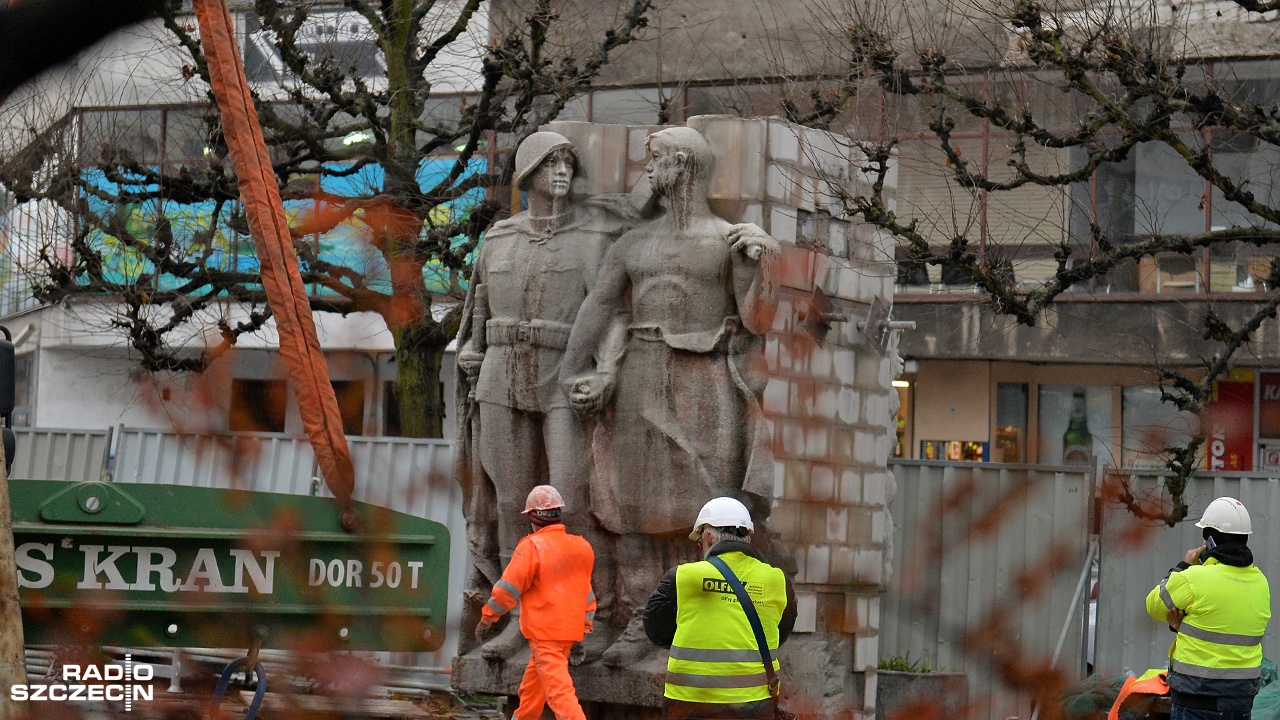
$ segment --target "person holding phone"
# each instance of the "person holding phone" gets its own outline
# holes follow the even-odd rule
[[[1247,542],[1252,531],[1250,517],[1244,505],[1236,498],[1220,497],[1210,503],[1195,526],[1202,529],[1203,544],[1187,550],[1182,561],[1146,596],[1146,609],[1154,619],[1167,623],[1177,636],[1170,650],[1170,668],[1167,679],[1172,700],[1171,720],[1249,720],[1254,697],[1261,686],[1262,641],[1271,614],[1268,580],[1254,562]]]

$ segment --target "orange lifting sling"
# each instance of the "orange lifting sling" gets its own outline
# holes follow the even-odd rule
[[[234,26],[225,0],[195,0],[194,4],[210,78],[251,233],[260,259],[262,281],[279,333],[280,352],[297,399],[303,424],[327,487],[344,506],[343,527],[354,531],[358,520],[353,508],[354,469],[343,431],[340,412],[319,342],[282,202],[234,36]]]

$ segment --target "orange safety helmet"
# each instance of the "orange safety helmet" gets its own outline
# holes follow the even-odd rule
[[[532,511],[544,511],[564,508],[565,504],[559,492],[551,485],[539,485],[534,488],[527,497],[526,506],[522,514],[528,513]]]

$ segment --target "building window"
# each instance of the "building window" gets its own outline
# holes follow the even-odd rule
[[[1026,461],[1026,446],[1029,386],[1024,383],[998,383],[997,388],[995,441],[994,461],[998,462],[1011,463],[1020,463]]]
[[[906,458],[911,446],[911,435],[912,399],[911,384],[909,380],[893,380],[893,391],[898,397],[899,405],[894,417],[895,442],[891,457],[898,458]]]
[[[87,164],[95,162],[104,151],[119,153],[129,160],[145,166],[158,164],[163,144],[162,133],[162,111],[154,109],[131,109],[115,108],[107,110],[93,110],[84,112],[82,118],[83,141],[81,145],[82,160]]]
[[[1123,387],[1122,396],[1122,447],[1121,460],[1124,467],[1165,467],[1165,449],[1185,445],[1198,430],[1199,420],[1194,414],[1180,411],[1171,403],[1162,401],[1159,387]]]
[[[34,352],[22,355],[18,355],[15,359],[15,403],[12,418],[12,424],[16,427],[29,427],[32,423],[35,374],[34,370],[35,362]]]
[[[365,399],[365,385],[363,381],[333,381],[332,385],[336,396],[342,420],[344,435],[358,436],[363,435]]]
[[[989,461],[989,444],[985,442],[971,441],[953,441],[921,440],[920,457],[925,460],[944,460],[951,461],[984,462]]]
[[[1067,385],[1040,385],[1038,397],[1039,408],[1038,419],[1039,449],[1038,460],[1043,465],[1090,465],[1095,456],[1111,462],[1112,392],[1110,387]]]
[[[401,436],[398,400],[396,396],[394,381],[383,382],[383,428],[382,435],[387,436]]]
[[[764,117],[778,114],[781,109],[780,99],[785,91],[782,86],[771,84],[740,83],[729,86],[693,86],[686,89],[686,104],[685,111],[687,117],[709,114],[725,114],[743,117]]]
[[[960,183],[928,124],[936,120],[939,102],[947,105],[955,125],[949,139],[963,161],[996,183],[1012,179],[1009,161],[1023,157],[1034,172],[1052,177],[1079,168],[1086,160],[1084,151],[1047,148],[1032,144],[1015,152],[1015,136],[951,103],[930,97],[901,96],[868,86],[858,93],[862,108],[880,107],[879,122],[849,121],[857,136],[881,142],[898,139],[896,184],[885,189],[900,218],[919,221],[919,228],[942,248],[956,236],[966,237],[979,255],[990,261],[994,252],[1008,264],[1018,287],[1034,287],[1054,275],[1059,265],[1054,253],[1065,240],[1073,250],[1068,266],[1097,252],[1091,226],[1096,225],[1111,243],[1135,242],[1158,234],[1195,234],[1235,227],[1268,227],[1272,225],[1224,196],[1173,150],[1161,142],[1140,143],[1121,161],[1103,164],[1086,180],[1060,188],[1028,184],[1014,189],[982,193]],[[1272,292],[1280,262],[1280,244],[1222,244],[1191,254],[1120,262],[1106,274],[1079,283],[1071,292],[1173,294]],[[1187,116],[1175,115],[1172,128],[1192,151],[1209,153],[1215,170],[1248,190],[1266,206],[1280,204],[1280,186],[1275,170],[1280,164],[1280,150],[1251,133],[1230,129],[1193,126]],[[989,97],[1006,108],[1027,109],[1042,126],[1057,132],[1072,130],[1093,104],[1085,97],[1062,91],[1050,76],[1018,69],[952,76],[947,82],[977,97]],[[1270,107],[1280,95],[1280,62],[1273,60],[1216,62],[1184,68],[1187,88],[1209,87],[1246,107]],[[903,292],[936,292],[938,283],[960,289],[973,285],[966,274],[932,272],[933,287],[912,267],[898,277]],[[1120,137],[1112,127],[1102,131],[1103,143]]]
[[[673,102],[669,97],[664,96],[660,90],[653,88],[647,89],[629,89],[596,91],[591,96],[591,119],[596,123],[634,125],[658,125],[663,104]]]
[[[231,400],[228,427],[232,432],[272,432],[281,433],[285,431],[287,400],[287,389],[285,380],[265,380],[233,379],[231,386]]]

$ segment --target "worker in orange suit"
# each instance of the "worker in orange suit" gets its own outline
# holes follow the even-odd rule
[[[585,720],[568,668],[571,659],[585,654],[580,641],[592,631],[596,601],[591,585],[594,554],[590,544],[581,537],[567,533],[561,519],[564,503],[558,491],[550,485],[539,485],[530,492],[523,513],[528,515],[533,531],[518,542],[512,558],[482,611],[482,617],[475,634],[481,642],[497,620],[520,604],[519,626],[530,647],[530,659],[519,690],[519,704],[514,715],[515,720],[538,720],[547,704],[559,720]]]

